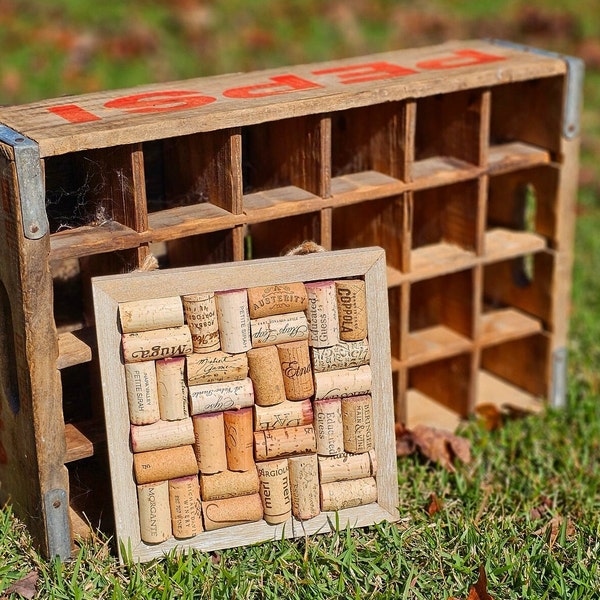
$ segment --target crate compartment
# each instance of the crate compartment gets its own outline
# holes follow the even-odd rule
[[[442,272],[447,271],[449,263],[456,265],[472,263],[475,255],[479,250],[478,224],[479,214],[479,181],[468,181],[451,185],[413,192],[411,202],[412,212],[411,245],[412,250],[410,255],[411,271],[416,272],[422,271],[431,273],[436,268],[436,264],[440,265]]]
[[[482,117],[485,108],[483,90],[474,89],[425,97],[416,101],[416,120],[414,162],[412,170],[413,181],[428,177],[438,178],[457,176],[460,172],[482,164],[485,148],[481,133],[483,124]]]
[[[311,212],[304,214],[281,218],[266,222],[253,223],[248,229],[250,240],[248,246],[249,254],[248,258],[265,258],[284,255],[306,241],[311,241],[324,246],[327,250],[330,243],[327,238],[327,233],[324,229],[324,218],[320,212]]]
[[[69,515],[73,541],[90,538],[90,530],[114,531],[114,516],[109,473],[105,461],[101,458],[93,456],[68,464],[70,506]]]
[[[407,197],[403,195],[352,205],[334,208],[332,212],[332,243],[333,249],[347,249],[365,246],[379,246],[385,249],[388,268],[388,280],[393,282],[402,280],[402,272],[408,271],[409,243],[409,209]]]
[[[373,188],[393,185],[406,179],[408,161],[413,149],[408,147],[407,132],[407,104],[400,102],[389,102],[331,113],[331,158],[332,190],[333,194],[355,193],[364,188]]]
[[[483,273],[483,338],[485,343],[493,343],[504,336],[511,337],[540,329],[553,330],[553,306],[552,297],[555,278],[555,259],[550,252],[539,252],[485,265]],[[559,317],[566,318],[566,314]]]
[[[478,393],[477,404],[493,404],[501,407],[506,404],[529,411],[538,412],[543,406],[543,398],[549,394],[548,384],[551,376],[551,352],[549,335],[542,333],[538,333],[484,348],[481,353],[480,369],[478,375]]]
[[[493,248],[493,237],[510,232],[514,244],[520,243],[524,249],[534,244],[553,247],[559,243],[558,236],[556,205],[559,182],[559,170],[554,166],[541,166],[489,177],[488,205],[486,229],[486,247],[489,238]]]
[[[65,423],[75,423],[92,419],[95,415],[94,414],[91,398],[94,393],[94,386],[93,382],[94,372],[93,366],[89,363],[64,368],[60,371],[63,396],[63,415]]]
[[[474,331],[474,271],[467,270],[413,283],[410,289],[410,304],[409,331],[405,358],[410,365],[418,364],[442,357],[460,353],[471,348]]]
[[[534,153],[546,152],[546,156],[551,159],[558,159],[560,153],[564,87],[565,81],[563,76],[553,76],[499,85],[491,88],[490,146],[496,157],[512,153],[526,158]],[[543,153],[539,159],[543,160]]]
[[[145,184],[148,212],[151,213],[194,205],[197,218],[202,219],[219,212],[214,209],[219,208],[228,213],[239,213],[241,209],[241,175],[239,167],[240,153],[240,135],[238,129],[226,129],[217,131],[163,139],[149,142],[143,143]],[[191,211],[179,211],[186,215]]]
[[[169,268],[211,264],[243,259],[243,235],[242,228],[234,228],[172,240],[161,245],[158,257],[160,268]]]
[[[325,140],[328,129],[325,120],[317,114],[304,117],[290,118],[248,126],[242,128],[242,156],[243,208],[251,219],[262,220],[264,208],[269,211],[269,217],[273,217],[279,207],[280,211],[279,216],[285,216],[290,207],[289,203],[315,200],[316,198],[329,196],[329,182],[325,175],[329,172],[329,164],[325,150]]]
[[[45,173],[46,207],[50,227],[52,258],[57,259],[84,255],[111,249],[133,247],[139,243],[137,233],[147,228],[143,182],[143,159],[140,144],[133,144],[104,149],[82,151],[45,159],[44,169]]]
[[[473,395],[472,356],[467,353],[410,368],[408,372],[408,387],[405,398],[406,408],[406,420],[405,425],[410,429],[419,424],[423,424],[447,430],[454,431],[462,419],[468,417],[470,410]]]

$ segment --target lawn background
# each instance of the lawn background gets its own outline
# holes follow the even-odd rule
[[[38,575],[38,598],[424,598],[466,597],[481,564],[485,566],[493,599],[600,598],[600,407],[600,280],[598,273],[600,233],[600,6],[596,0],[560,1],[355,0],[320,2],[313,0],[224,0],[217,2],[150,0],[90,2],[86,0],[0,0],[0,104],[22,103],[48,97],[162,81],[329,59],[431,44],[450,39],[496,37],[582,57],[586,61],[581,166],[569,366],[568,410],[510,423],[491,434],[472,424],[464,432],[473,442],[474,463],[451,474],[413,457],[399,461],[400,522],[333,534],[177,558],[173,556],[149,565],[118,565],[111,542],[100,538],[82,547],[74,562],[46,562],[37,555],[23,526],[11,516],[10,505],[0,511],[0,599],[18,597],[5,591],[30,571]],[[442,501],[442,510],[431,516],[426,509],[432,492]]]

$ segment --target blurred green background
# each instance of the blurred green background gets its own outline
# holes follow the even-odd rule
[[[45,98],[179,79],[338,58],[394,49],[423,46],[453,39],[496,37],[584,58],[587,69],[584,122],[582,184],[598,188],[593,155],[600,145],[600,114],[592,110],[600,98],[600,3],[596,0],[427,0],[224,0],[217,2],[197,0],[105,0],[93,3],[87,0],[0,0],[0,104],[17,104]]]
[[[0,0],[0,104],[19,103],[46,97],[205,75],[341,57],[386,50],[425,45],[458,38],[500,37],[557,51],[584,55],[591,69],[600,66],[600,23],[597,18],[598,0],[517,0],[466,0],[349,0],[324,2],[316,0],[224,0],[217,2],[194,0],[104,0],[100,3],[81,0]]]

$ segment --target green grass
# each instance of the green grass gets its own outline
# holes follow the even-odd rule
[[[32,570],[39,572],[38,599],[214,598],[345,598],[444,599],[452,595],[465,598],[483,564],[494,599],[597,599],[600,595],[600,401],[600,279],[596,273],[600,252],[600,190],[597,161],[600,144],[600,120],[594,108],[600,101],[600,73],[591,69],[586,78],[582,165],[586,172],[579,199],[580,213],[577,225],[569,380],[569,408],[509,424],[492,434],[471,423],[464,432],[473,442],[473,463],[453,475],[413,457],[399,461],[400,522],[206,554],[173,555],[146,565],[118,565],[112,541],[99,538],[82,546],[73,562],[45,561],[35,552],[24,526],[12,517],[10,505],[0,511],[0,600],[12,584]],[[581,42],[600,34],[594,1],[551,3],[542,1],[457,2],[453,0],[403,1],[380,0],[325,3],[227,0],[217,3],[106,0],[92,5],[77,0],[33,1],[0,0],[0,103],[23,102],[52,96],[163,80],[317,60],[441,41],[448,37],[504,37],[576,54]],[[568,10],[573,22],[546,33],[527,34],[526,7],[533,7],[556,26],[556,16]],[[442,510],[431,517],[425,510],[432,492],[444,502]]]
[[[209,554],[197,552],[181,557],[173,555],[146,565],[129,564],[119,567],[109,542],[100,540],[82,546],[73,562],[46,562],[34,553],[23,527],[11,519],[9,507],[0,514],[0,593],[30,569],[39,570],[39,598],[70,598],[307,598],[445,598],[451,595],[466,597],[480,565],[485,565],[491,594],[496,599],[561,598],[572,600],[596,598],[600,584],[600,566],[597,560],[600,550],[600,469],[600,406],[597,398],[587,393],[565,411],[550,411],[547,415],[509,423],[497,432],[489,433],[472,424],[465,431],[474,444],[474,464],[453,474],[430,466],[414,457],[399,462],[400,522],[315,536],[305,539],[267,543]],[[430,517],[426,509],[431,492],[443,501],[443,510]],[[553,532],[549,525],[555,516],[563,523]]]

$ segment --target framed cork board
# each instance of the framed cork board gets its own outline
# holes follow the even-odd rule
[[[132,549],[133,559],[147,561],[176,547],[210,550],[329,531],[337,525],[357,527],[397,518],[398,501],[385,254],[381,248],[362,249],[102,277],[92,280],[117,539]]]

